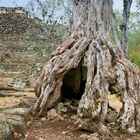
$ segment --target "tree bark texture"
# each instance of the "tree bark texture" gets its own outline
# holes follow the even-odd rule
[[[106,121],[107,114],[109,110],[109,104],[108,93],[117,94],[117,96],[120,96],[123,106],[119,114],[117,122],[115,122],[120,124],[120,128],[126,132],[132,133],[140,130],[140,80],[139,71],[136,65],[132,64],[125,56],[122,50],[113,43],[109,36],[109,32],[111,28],[112,12],[112,0],[74,0],[73,2],[74,6],[73,11],[73,20],[72,33],[68,39],[53,52],[52,57],[47,63],[44,67],[40,76],[37,81],[35,92],[38,97],[37,101],[32,109],[33,115],[42,116],[46,115],[48,109],[52,107],[56,103],[60,101],[62,97],[61,91],[64,84],[66,74],[73,69],[78,69],[79,67],[86,68],[86,74],[77,70],[76,73],[80,75],[74,78],[72,82],[77,84],[75,86],[78,92],[80,85],[81,78],[86,79],[85,89],[84,89],[79,105],[77,109],[77,114],[79,118],[79,127],[85,129],[92,131],[97,131],[108,134],[110,130],[107,126]]]

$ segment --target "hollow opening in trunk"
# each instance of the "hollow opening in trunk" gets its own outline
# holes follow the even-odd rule
[[[73,99],[80,100],[82,96],[84,93],[85,87],[87,76],[87,68],[80,65],[76,68],[72,69],[68,72],[66,74],[64,78],[62,88],[61,87],[62,98],[63,100],[68,99]]]

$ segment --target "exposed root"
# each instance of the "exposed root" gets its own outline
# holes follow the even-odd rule
[[[78,111],[78,115],[81,121],[80,126],[82,128],[96,130],[101,131],[104,133],[109,133],[109,129],[105,126],[105,121],[108,111],[108,103],[109,105],[108,96],[112,92],[120,97],[123,104],[123,108],[121,109],[120,116],[118,120],[121,128],[126,132],[132,133],[140,130],[140,79],[139,72],[138,68],[127,59],[119,48],[115,46],[111,40],[106,36],[100,36],[93,40],[86,38],[79,39],[75,37],[77,36],[70,37],[70,40],[68,40],[61,46],[57,50],[53,55],[49,62],[44,67],[36,86],[36,94],[39,98],[34,107],[32,111],[34,115],[41,116],[46,115],[48,108],[52,107],[54,103],[58,102],[61,98],[61,88],[65,74],[73,68],[77,67],[81,64],[87,67],[87,81],[85,86],[85,90],[79,104]]]
[[[84,118],[86,119],[79,120],[78,124],[79,123],[80,123],[79,128],[79,129],[83,130],[87,130],[94,133],[97,132],[100,134],[104,134],[107,135],[111,134],[111,132],[107,126],[102,122],[99,120],[100,119],[95,117],[94,119]]]
[[[84,55],[84,53],[86,50],[91,40],[86,38],[84,38],[75,43],[72,48],[66,51],[61,55],[54,56],[45,67],[44,67],[40,77],[37,82],[36,91],[36,92],[39,97],[39,98],[33,109],[33,114],[36,114],[40,116],[45,115],[48,108],[52,106],[54,103],[58,101],[60,97],[60,93],[63,79],[64,76],[70,69],[75,68],[79,65],[79,63]]]

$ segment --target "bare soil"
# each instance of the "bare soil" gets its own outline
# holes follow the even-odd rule
[[[57,140],[55,139],[60,140],[81,140],[80,135],[84,133],[82,132],[77,130],[76,126],[72,120],[67,118],[68,119],[61,120],[57,121],[59,120],[44,120],[46,121],[39,119],[39,120],[37,119],[33,119],[32,122],[33,123],[29,126],[28,131],[29,129],[28,133],[28,136],[26,140],[42,140],[40,139],[47,140]]]
[[[74,121],[69,117],[70,118],[66,118],[63,120],[48,120],[43,118],[43,119],[34,118],[31,122],[29,122],[27,137],[21,140],[140,140],[140,139],[132,139],[132,137],[128,138],[125,134],[121,134],[121,133],[115,135],[109,136],[99,135],[96,137],[88,138],[82,137],[85,135],[92,135],[92,133],[87,131],[78,130],[77,128],[78,128]],[[137,138],[137,136],[134,137]]]

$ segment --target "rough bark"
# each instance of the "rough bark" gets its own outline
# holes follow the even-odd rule
[[[62,98],[61,90],[63,86],[65,81],[65,77],[70,70],[82,67],[82,68],[86,67],[87,71],[86,77],[83,71],[81,73],[84,80],[86,78],[85,90],[84,88],[77,111],[77,114],[79,117],[80,128],[85,129],[92,131],[98,131],[101,133],[109,133],[109,129],[106,124],[106,117],[108,112],[109,100],[107,95],[111,93],[116,94],[120,97],[123,104],[118,120],[121,128],[125,131],[131,133],[135,132],[140,130],[140,79],[139,72],[138,68],[127,59],[121,49],[115,45],[109,37],[109,33],[111,25],[112,11],[112,0],[74,0],[73,19],[72,33],[70,37],[61,45],[60,45],[52,55],[52,57],[44,67],[40,76],[37,81],[35,91],[37,96],[39,97],[32,110],[33,115],[42,116],[46,115],[48,109],[50,108]],[[80,79],[78,75],[73,82]],[[79,88],[79,85],[75,86]]]

